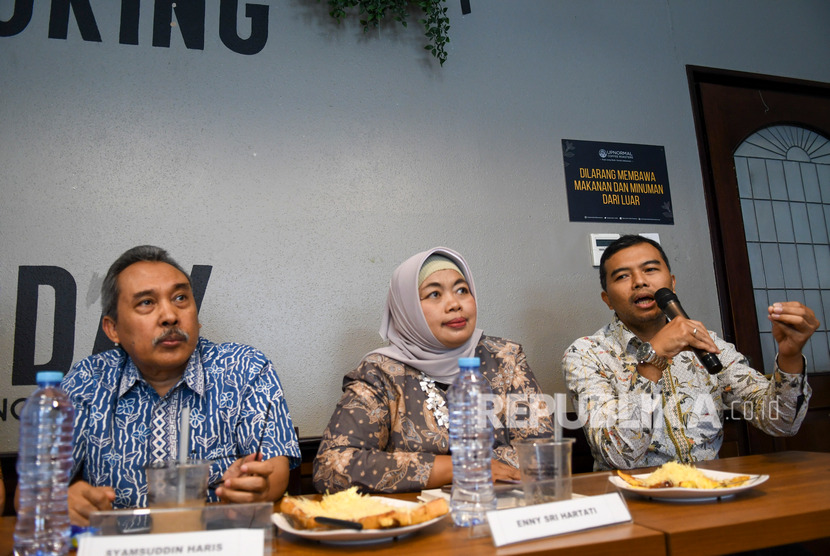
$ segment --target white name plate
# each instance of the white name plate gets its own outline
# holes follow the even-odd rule
[[[617,492],[603,495],[586,497],[543,504],[486,512],[495,547],[513,543],[603,526],[631,521],[631,515],[622,497]]]
[[[242,553],[248,556],[262,556],[264,552],[264,531],[260,529],[226,529],[220,530],[165,534],[114,535],[110,536],[86,536],[79,539],[78,556],[128,556],[173,555],[208,556],[235,556]]]

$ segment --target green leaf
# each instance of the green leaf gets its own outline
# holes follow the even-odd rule
[[[450,27],[447,13],[446,0],[328,0],[329,15],[339,23],[347,17],[347,12],[357,7],[359,24],[364,27],[364,33],[368,32],[370,26],[376,29],[387,15],[407,29],[407,20],[409,6],[418,6],[424,16],[416,21],[424,27],[424,35],[429,43],[423,48],[429,50],[442,66],[448,57],[444,47],[450,42],[448,35]]]

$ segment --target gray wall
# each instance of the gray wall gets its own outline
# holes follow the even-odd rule
[[[196,263],[214,266],[201,311],[202,333],[215,341],[242,341],[266,351],[278,368],[295,422],[303,436],[320,435],[339,396],[341,377],[381,342],[376,331],[390,273],[400,261],[423,249],[442,244],[463,252],[473,269],[479,293],[479,322],[486,332],[521,341],[545,392],[563,391],[558,361],[571,340],[603,326],[612,315],[600,300],[596,272],[588,256],[589,232],[657,232],[670,255],[685,306],[713,329],[720,330],[711,251],[685,66],[689,64],[830,82],[830,5],[825,0],[611,1],[472,0],[472,13],[462,17],[458,0],[446,2],[451,23],[449,60],[442,69],[422,47],[424,39],[414,17],[407,29],[386,26],[365,36],[355,20],[337,28],[322,1],[258,2],[270,5],[269,39],[263,51],[249,57],[232,52],[219,41],[218,2],[207,2],[205,50],[186,49],[175,27],[170,48],[151,46],[153,3],[141,1],[139,45],[119,45],[120,2],[90,0],[103,42],[84,42],[71,15],[67,40],[48,38],[49,2],[37,2],[30,24],[18,35],[0,38],[0,380],[7,405],[33,391],[31,386],[11,386],[18,270],[22,265],[54,265],[69,270],[78,286],[73,361],[91,353],[100,314],[99,285],[108,265],[124,250],[141,242],[163,245],[187,268]],[[671,227],[569,223],[561,148],[561,138],[664,145],[676,222]],[[36,363],[50,359],[54,295],[41,287]],[[0,424],[0,451],[16,450],[18,423],[9,412]],[[0,21],[9,19],[14,1],[0,0]],[[247,35],[247,21],[240,15],[240,34]]]

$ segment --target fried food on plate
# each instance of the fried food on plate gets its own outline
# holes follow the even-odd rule
[[[707,476],[701,471],[693,466],[676,462],[668,462],[643,479],[636,478],[619,470],[617,472],[618,476],[631,485],[638,488],[671,488],[676,487],[702,489],[713,489],[728,488],[740,486],[749,480],[750,476],[743,475],[722,480],[713,479]]]
[[[290,517],[297,527],[307,529],[333,528],[331,526],[318,523],[314,518],[320,516],[362,523],[364,529],[376,529],[407,526],[425,522],[448,513],[449,508],[445,498],[439,498],[412,508],[401,507],[386,503],[383,498],[359,494],[356,486],[334,494],[326,494],[319,501],[304,497],[285,496],[281,501],[279,511]]]

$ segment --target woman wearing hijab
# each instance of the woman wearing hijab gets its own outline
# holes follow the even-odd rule
[[[475,287],[468,265],[461,255],[447,248],[439,247],[415,255],[400,265],[393,273],[380,332],[389,345],[366,354],[357,368],[346,375],[343,382],[343,394],[324,433],[314,464],[314,486],[320,492],[336,492],[357,484],[365,492],[405,492],[438,487],[452,482],[452,465],[448,442],[448,412],[445,391],[458,375],[458,357],[480,357],[482,373],[501,402],[494,405],[501,426],[496,428],[492,468],[494,480],[515,480],[519,478],[516,453],[511,443],[524,438],[551,435],[552,428],[541,401],[541,392],[520,345],[508,340],[484,335],[476,326],[477,309]]]

